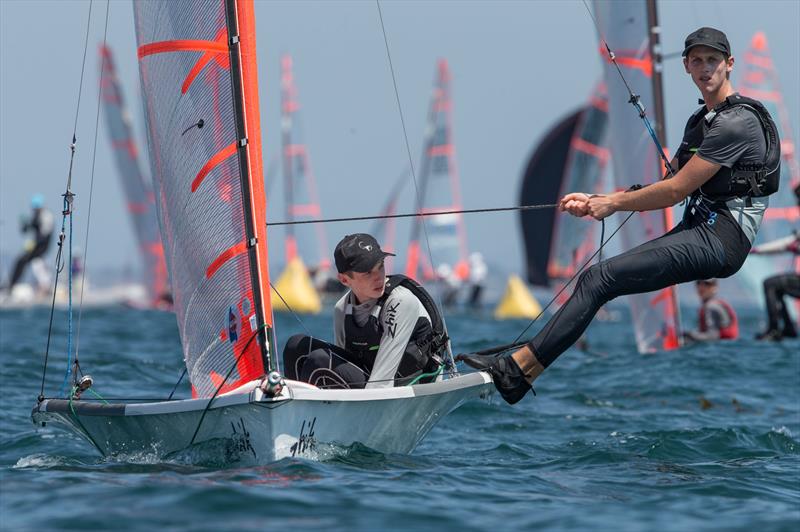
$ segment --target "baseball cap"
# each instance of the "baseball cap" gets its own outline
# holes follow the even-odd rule
[[[707,46],[722,52],[727,56],[731,56],[730,45],[726,36],[722,31],[709,27],[702,27],[688,35],[685,41],[685,47],[681,56],[687,56],[690,49],[700,45]]]
[[[362,233],[347,235],[338,243],[334,251],[334,259],[338,273],[344,273],[350,271],[362,273],[368,272],[381,260],[387,256],[395,256],[394,254],[383,251],[374,237],[368,234]]]

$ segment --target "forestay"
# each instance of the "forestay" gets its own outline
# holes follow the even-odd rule
[[[653,60],[651,33],[659,30],[650,17],[655,20],[654,2],[619,2],[595,1],[594,9],[600,32],[599,48],[603,57],[605,79],[608,91],[610,144],[616,189],[625,190],[636,184],[646,185],[659,181],[664,172],[656,146],[635,110],[629,103],[630,95],[601,41],[606,41],[615,54],[617,63],[634,94],[639,95],[648,112],[647,116],[663,142],[663,113],[654,112],[660,105],[660,65]],[[628,296],[638,349],[642,353],[679,347],[677,337],[679,330],[677,296],[674,286],[657,292]],[[621,228],[622,249],[629,249],[662,235],[671,229],[671,210],[640,212]]]
[[[150,156],[163,243],[170,273],[185,361],[195,397],[211,397],[224,382],[223,392],[262,376],[271,365],[272,315],[268,291],[262,289],[268,281],[267,250],[257,78],[255,56],[256,46],[252,0],[216,0],[175,2],[167,0],[134,3],[140,74],[144,98]]]

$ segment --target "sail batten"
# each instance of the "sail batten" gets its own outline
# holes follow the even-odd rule
[[[185,361],[194,396],[207,397],[257,378],[276,366],[272,357],[272,314],[269,293],[262,287],[269,281],[261,152],[252,0],[212,0],[179,2],[160,0],[134,3],[140,72],[148,127],[148,136],[162,237],[173,283],[174,297]]]

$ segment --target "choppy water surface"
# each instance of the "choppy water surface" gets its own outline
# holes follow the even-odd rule
[[[390,529],[516,530],[541,528],[639,530],[671,529],[794,530],[800,520],[800,343],[768,344],[750,340],[761,319],[755,311],[741,317],[745,339],[731,343],[690,347],[674,353],[645,356],[636,353],[626,322],[593,324],[589,331],[592,352],[568,351],[537,383],[537,393],[513,408],[500,401],[468,404],[442,421],[412,455],[384,455],[359,446],[335,452],[322,462],[288,459],[258,468],[209,467],[178,461],[160,462],[144,457],[133,462],[103,459],[79,437],[54,429],[36,429],[30,422],[30,410],[39,392],[48,314],[46,310],[0,312],[0,346],[3,414],[0,420],[0,529],[151,529],[164,526],[171,530]],[[82,318],[79,355],[82,367],[95,377],[95,388],[106,397],[167,396],[183,367],[173,315],[122,309],[86,310]],[[455,316],[448,319],[457,352],[510,342],[526,322],[496,322],[481,316]],[[57,315],[46,392],[51,395],[60,387],[64,372],[64,315]],[[303,320],[313,333],[330,338],[328,317]],[[281,338],[302,330],[293,317],[279,317]]]

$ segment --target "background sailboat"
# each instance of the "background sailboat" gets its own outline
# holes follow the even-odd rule
[[[605,80],[608,92],[610,146],[612,155],[614,183],[618,190],[624,190],[636,184],[650,184],[661,179],[664,172],[658,151],[638,115],[629,103],[630,94],[608,56],[602,41],[606,40],[616,55],[616,61],[635,95],[639,95],[648,111],[647,115],[663,146],[665,135],[660,59],[656,54],[658,47],[658,27],[655,0],[639,3],[595,1],[594,10],[598,24],[601,56],[604,60]],[[677,290],[674,286],[657,292],[628,296],[638,350],[643,353],[661,350],[675,349],[679,346],[680,324]],[[670,209],[638,213],[621,228],[619,236],[623,249],[629,249],[667,232],[673,225]]]
[[[129,113],[126,105],[110,48],[104,46],[100,48],[101,66],[101,95],[109,138],[127,203],[126,208],[135,231],[143,266],[143,275],[144,285],[147,292],[147,304],[152,307],[165,309],[171,307],[172,297],[170,293],[168,274],[158,224],[154,193],[140,166],[138,146],[134,136]]]
[[[774,118],[780,134],[782,159],[779,191],[769,197],[769,205],[756,240],[755,245],[788,236],[800,227],[800,209],[793,191],[800,182],[800,172],[788,113],[784,104],[777,71],[772,61],[765,33],[759,32],[753,36],[749,49],[740,56],[741,74],[736,88],[741,94],[761,101]],[[735,279],[745,283],[747,296],[763,304],[762,284],[765,278],[772,275],[793,271],[800,273],[800,258],[789,254],[775,255],[750,255]],[[794,308],[800,311],[800,302]]]
[[[419,187],[415,210],[419,213],[458,210],[462,209],[460,189],[452,130],[452,101],[450,91],[451,77],[446,59],[439,59],[436,79],[429,109],[419,177]],[[450,296],[454,296],[458,285],[469,278],[468,253],[464,221],[461,213],[426,217],[425,223],[432,256],[430,261],[420,246],[424,239],[421,217],[415,218],[412,226],[410,240],[407,250],[405,274],[422,282],[440,280],[444,283],[443,292],[445,305]]]

